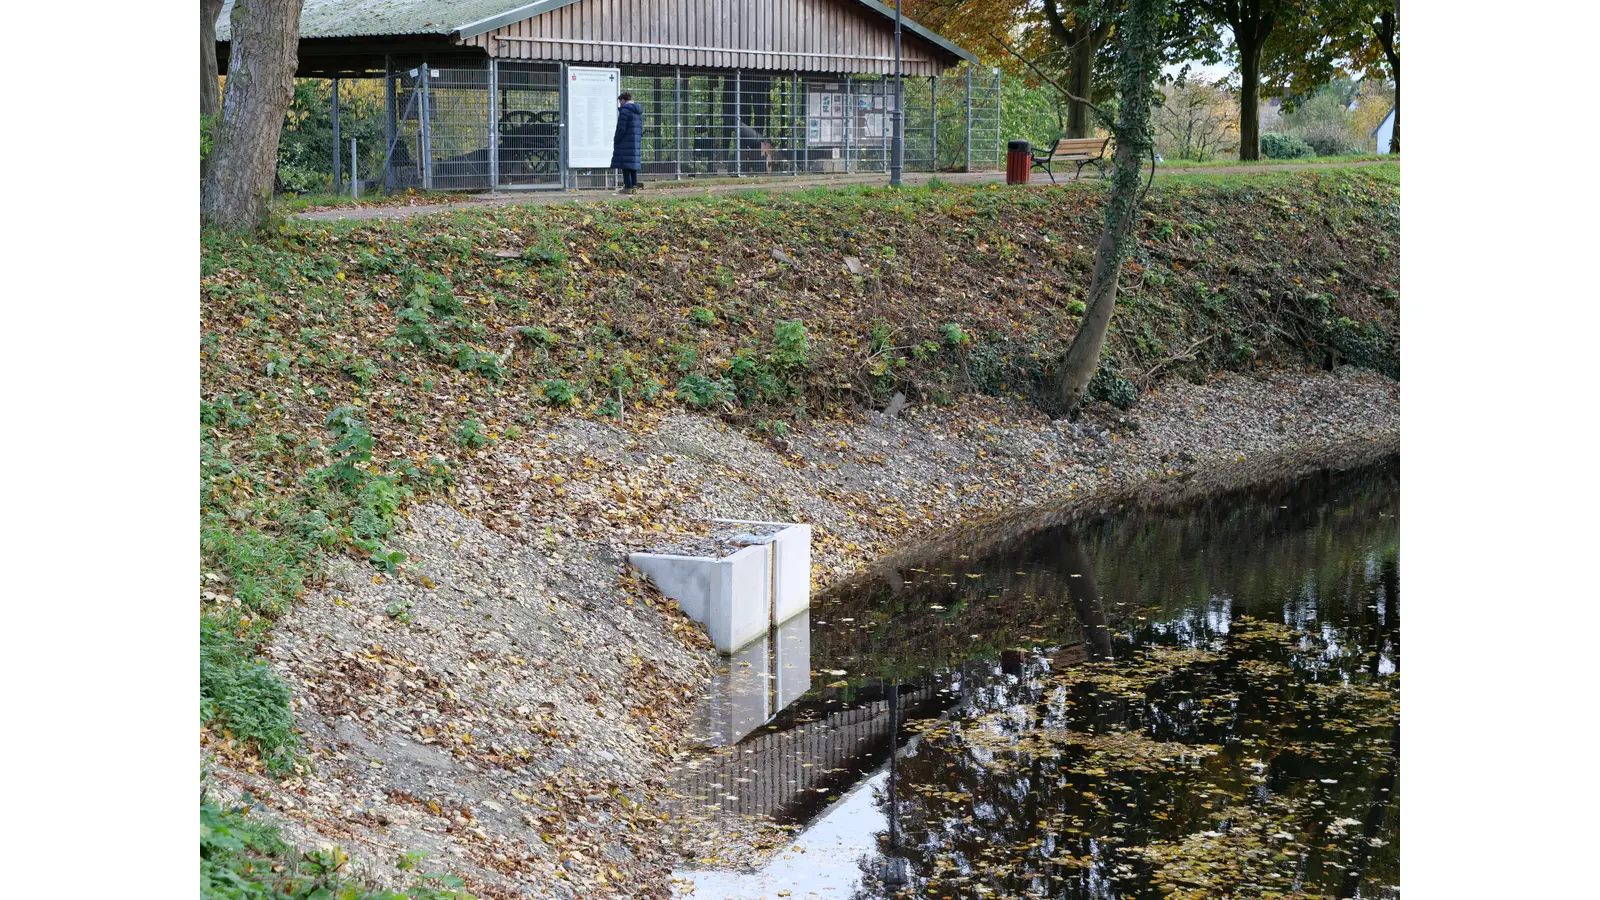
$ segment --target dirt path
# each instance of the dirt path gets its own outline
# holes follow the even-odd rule
[[[290,218],[313,221],[399,219],[446,211],[489,206],[627,202],[635,198],[595,189],[580,191],[515,191],[465,196],[457,202],[401,206],[381,206],[321,209],[296,214]],[[785,192],[852,185],[885,186],[888,178],[880,174],[853,176],[790,177],[781,179],[723,179],[683,186],[648,187],[638,198],[690,197],[754,190]],[[1215,167],[1211,166],[1161,167],[1157,172],[1161,175],[1208,173],[1223,174],[1247,174],[1329,168],[1355,168],[1386,164],[1385,159],[1348,162]],[[938,173],[939,180],[949,184],[981,184],[1003,182],[1004,172],[977,172],[973,173]],[[904,180],[911,186],[925,185],[934,173],[907,173]],[[1063,176],[1058,182],[1065,185],[1077,179]]]

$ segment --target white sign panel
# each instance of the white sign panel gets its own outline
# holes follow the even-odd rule
[[[612,157],[617,119],[617,97],[620,92],[620,70],[613,68],[574,67],[568,67],[567,97],[568,105],[569,166],[573,168],[609,168]]]

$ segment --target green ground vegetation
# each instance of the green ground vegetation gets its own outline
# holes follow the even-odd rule
[[[446,494],[474,455],[560,414],[614,418],[642,409],[697,408],[760,436],[777,435],[813,416],[852,415],[902,392],[916,401],[945,403],[962,392],[1015,396],[1051,409],[1051,365],[1073,336],[1083,308],[1105,188],[1090,181],[1062,188],[933,185],[915,189],[857,188],[664,199],[627,204],[478,207],[403,220],[285,223],[257,237],[202,234],[200,717],[211,747],[233,764],[286,775],[299,764],[287,689],[259,656],[271,626],[316,578],[329,554],[350,556],[379,578],[396,577],[406,563],[389,538],[408,502]],[[1148,196],[1094,399],[1126,407],[1159,376],[1205,378],[1219,371],[1354,362],[1398,377],[1398,165],[1356,169],[1162,178]]]

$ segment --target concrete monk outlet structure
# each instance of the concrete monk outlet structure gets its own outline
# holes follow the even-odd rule
[[[712,535],[647,552],[631,553],[628,561],[645,573],[665,596],[676,601],[690,619],[705,625],[716,650],[728,656],[769,635],[771,631],[809,609],[811,526],[803,524],[714,519]]]
[[[306,0],[302,14],[298,77],[332,79],[336,135],[339,81],[382,79],[386,122],[381,166],[367,163],[368,187],[452,190],[567,189],[610,186],[616,173],[609,169],[618,93],[629,91],[644,110],[641,178],[644,182],[692,178],[889,172],[894,111],[903,106],[906,171],[989,171],[1001,165],[999,73],[979,66],[977,57],[911,20],[903,20],[899,92],[895,90],[894,9],[872,0],[491,0]],[[217,24],[219,71],[227,72],[230,0]]]

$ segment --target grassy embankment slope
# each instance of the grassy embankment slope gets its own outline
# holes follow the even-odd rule
[[[686,405],[763,434],[779,434],[813,416],[850,415],[902,391],[914,400],[946,404],[966,392],[1017,394],[1050,408],[1048,361],[1065,348],[1082,312],[1105,188],[1092,182],[1067,188],[936,187],[901,191],[862,188],[667,200],[634,204],[479,208],[395,222],[296,223],[259,240],[205,234],[202,247],[201,616],[204,742],[235,765],[291,772],[297,760],[287,691],[256,656],[273,622],[315,578],[326,554],[356,554],[380,577],[395,577],[405,560],[385,545],[402,507],[420,496],[444,494],[481,449],[565,415],[618,416],[645,428],[654,414]],[[1095,397],[1124,406],[1156,378],[1348,360],[1398,376],[1398,165],[1353,170],[1160,178],[1148,198]],[[237,870],[266,852],[219,845],[211,851],[219,867]]]

